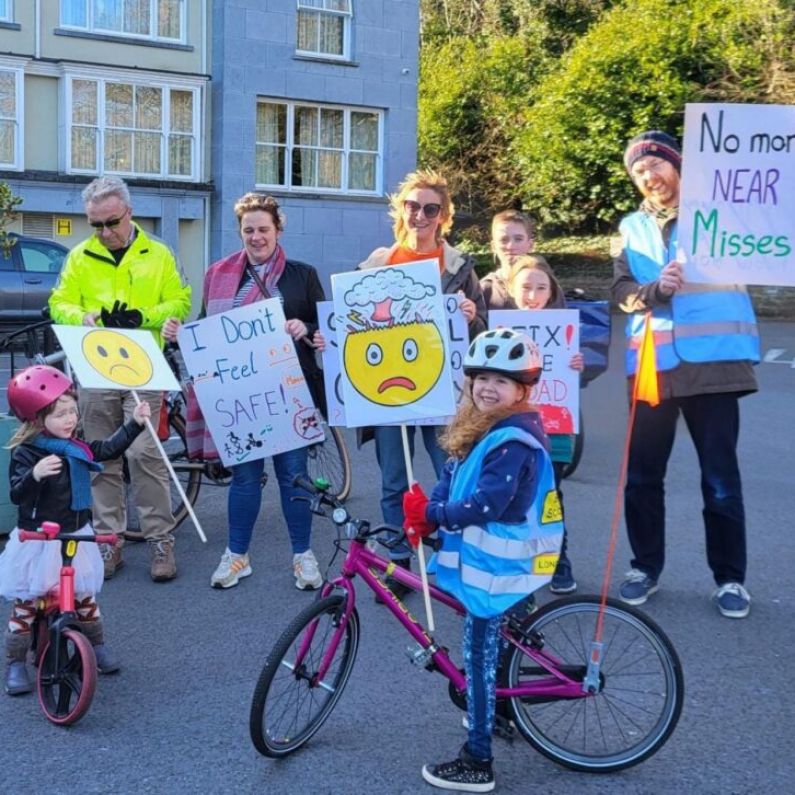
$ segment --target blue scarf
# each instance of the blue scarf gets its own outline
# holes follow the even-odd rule
[[[68,461],[71,489],[71,503],[70,508],[75,511],[86,510],[92,506],[90,475],[91,471],[99,472],[103,470],[103,466],[93,460],[93,456],[89,448],[84,444],[74,440],[60,439],[40,434],[31,440],[31,444],[50,453],[64,457]]]

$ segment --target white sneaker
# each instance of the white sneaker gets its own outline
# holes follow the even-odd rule
[[[302,553],[293,555],[293,566],[296,583],[296,587],[301,590],[309,589],[313,590],[318,588],[323,584],[323,579],[319,571],[318,563],[311,549]]]
[[[223,554],[220,563],[211,578],[211,586],[214,588],[230,588],[238,584],[240,579],[251,575],[252,571],[248,554],[239,555],[232,552],[227,548]]]

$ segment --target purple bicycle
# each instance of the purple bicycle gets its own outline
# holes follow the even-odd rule
[[[498,728],[502,734],[519,734],[543,755],[568,768],[589,772],[613,772],[638,764],[659,750],[671,735],[680,716],[684,694],[683,675],[676,650],[661,629],[644,614],[608,598],[602,615],[601,654],[593,655],[593,641],[602,606],[599,596],[559,598],[523,619],[507,615],[502,630],[503,648],[497,690]],[[342,503],[322,489],[325,484],[301,482],[314,513],[325,516],[327,506],[338,532],[337,549],[348,548],[338,577],[324,585],[317,600],[297,615],[275,644],[264,665],[255,689],[250,714],[250,734],[257,751],[271,758],[285,757],[305,745],[325,722],[339,700],[352,672],[360,637],[360,621],[356,606],[355,579],[360,578],[381,600],[415,642],[411,662],[448,678],[450,697],[457,706],[466,710],[465,674],[377,575],[385,572],[415,590],[421,590],[420,577],[393,564],[370,549],[367,541],[391,530],[397,540],[404,531],[383,525],[373,528],[365,521],[351,518]],[[463,615],[465,610],[452,596],[431,585],[431,599]]]

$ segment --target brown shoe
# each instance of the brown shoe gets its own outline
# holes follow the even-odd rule
[[[173,579],[177,573],[173,547],[174,545],[173,541],[165,540],[154,542],[150,542],[151,566],[151,578],[157,582]]]
[[[113,577],[118,569],[125,565],[122,556],[122,544],[120,540],[115,544],[99,544],[99,550],[103,560],[104,570],[104,579],[107,580]]]

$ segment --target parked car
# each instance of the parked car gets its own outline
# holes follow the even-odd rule
[[[0,334],[4,334],[42,319],[42,310],[47,306],[50,293],[54,287],[68,251],[65,246],[50,240],[23,236],[12,233],[8,237],[14,242],[7,253],[0,246]]]

